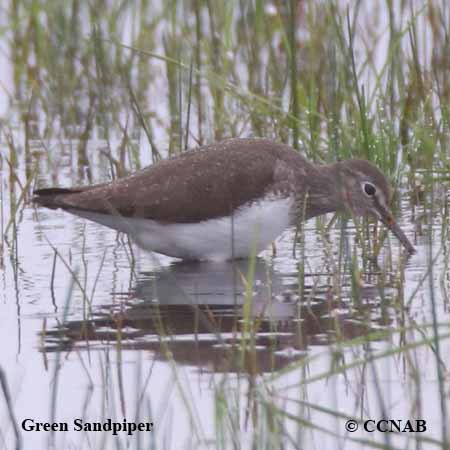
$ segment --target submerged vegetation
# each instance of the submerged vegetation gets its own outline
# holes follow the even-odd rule
[[[450,180],[450,9],[447,0],[324,1],[104,0],[10,0],[1,6],[0,39],[2,64],[0,114],[0,245],[1,305],[17,304],[17,327],[36,299],[26,300],[35,279],[39,282],[38,300],[50,299],[51,309],[38,310],[40,328],[33,340],[52,376],[45,414],[57,422],[67,387],[61,374],[64,359],[74,358],[84,383],[78,392],[81,414],[89,419],[151,419],[155,427],[150,435],[112,440],[112,436],[79,437],[73,448],[182,448],[214,448],[384,448],[450,449],[449,412],[449,226],[448,195]],[[85,230],[68,235],[61,249],[52,242],[53,228],[28,203],[33,189],[50,185],[77,185],[110,180],[162,158],[230,136],[264,136],[288,143],[317,163],[328,163],[351,157],[373,160],[389,177],[396,188],[395,209],[420,252],[409,261],[381,227],[367,221],[353,225],[344,218],[319,218],[298,228],[290,243],[241,265],[224,268],[176,265],[140,272],[132,247],[122,239],[87,242]],[[8,388],[15,378],[0,355],[0,422],[0,448],[20,447],[20,417],[13,402],[21,387]],[[430,428],[424,433],[348,433],[343,424],[352,419],[358,424],[382,417],[390,419],[426,419]],[[32,267],[48,265],[44,282],[41,272],[28,277],[23,259],[29,234],[48,251],[44,263],[36,258]],[[105,268],[110,253],[104,242],[117,244],[112,253],[124,252],[119,264]],[[129,272],[128,285],[114,285],[118,271]],[[56,446],[65,439],[53,433],[41,448]],[[131,380],[126,363],[130,351],[136,352]],[[154,391],[162,392],[163,400],[155,409]],[[164,370],[155,370],[156,361],[165,361]],[[169,406],[176,396],[176,414]],[[196,368],[194,376],[182,367]]]

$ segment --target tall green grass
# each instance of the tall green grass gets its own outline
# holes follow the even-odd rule
[[[426,348],[433,354],[439,388],[437,403],[442,421],[439,440],[414,435],[410,442],[417,448],[449,448],[448,426],[448,370],[441,348],[448,340],[448,323],[440,323],[438,298],[446,298],[448,263],[448,203],[445,194],[449,187],[450,21],[447,0],[362,2],[357,0],[348,7],[337,1],[289,1],[285,2],[192,0],[161,2],[149,0],[122,1],[68,1],[12,0],[4,12],[9,18],[0,35],[9,50],[13,83],[9,109],[1,121],[1,260],[9,255],[18,278],[17,230],[32,187],[60,182],[60,172],[68,168],[73,184],[105,181],[139,168],[144,164],[209,142],[232,136],[264,136],[288,143],[316,163],[328,163],[347,158],[364,158],[374,161],[398,188],[393,205],[407,217],[406,230],[415,234],[426,253],[426,268],[406,298],[405,275],[408,264],[390,244],[382,248],[387,235],[372,223],[357,224],[357,242],[350,239],[347,219],[317,219],[317,233],[324,246],[324,271],[329,274],[330,298],[342,305],[347,301],[369,332],[355,338],[347,337],[337,316],[330,319],[334,340],[322,355],[312,354],[266,376],[258,368],[257,338],[262,318],[251,315],[253,271],[240,275],[247,283],[246,306],[235,327],[236,340],[226,363],[239,366],[241,377],[236,388],[228,374],[214,384],[215,448],[240,448],[244,433],[253,448],[280,448],[301,443],[306,433],[335,437],[338,448],[345,438],[367,448],[397,448],[388,437],[381,441],[359,440],[343,433],[342,422],[352,417],[360,422],[365,416],[364,407],[350,416],[341,412],[340,405],[318,405],[308,401],[308,384],[370,372],[377,384],[380,376],[374,363],[384,360],[403,360],[409,371],[408,377],[418,394],[426,381],[419,377],[420,361],[414,360],[416,348]],[[311,304],[320,282],[310,273],[305,251],[305,230],[300,228],[293,257],[298,259],[299,329],[315,315]],[[158,315],[161,346],[173,372],[173,379],[193,428],[192,447],[206,442],[190,387],[181,382],[179,369],[170,352],[170,335]],[[396,323],[387,330],[373,332],[370,311],[364,307],[364,282],[378,286],[383,317],[390,314],[384,309],[394,308]],[[432,322],[423,324],[410,320],[408,309],[426,285]],[[85,300],[85,321],[90,324],[95,289],[87,291],[84,276],[74,272],[55,249],[55,260],[64,262]],[[144,403],[148,380],[137,370],[136,383],[143,412],[153,411],[151,402]],[[308,418],[317,412],[334,418],[337,430],[329,430]],[[316,359],[330,358],[330,368],[319,373],[310,371]],[[274,383],[290,373],[300,377],[297,382],[280,389]],[[330,230],[338,227],[342,235],[338,251],[329,241]],[[118,321],[116,351],[121,364],[122,324]],[[9,413],[13,408],[6,389],[6,375],[0,374]],[[383,340],[393,344],[388,350],[375,351],[373,345]],[[55,382],[52,400],[54,414],[60,384]],[[436,244],[434,223],[440,224],[442,241]],[[293,347],[305,348],[300,329]],[[387,408],[378,386],[377,407]],[[106,355],[102,362],[106,378],[111,369]],[[213,320],[209,325],[218,337],[221,330]],[[105,382],[105,391],[123,389]],[[396,293],[393,300],[385,292],[394,286]],[[201,320],[208,321],[212,316],[200,312]],[[298,415],[284,407],[295,404]],[[442,257],[443,267],[434,265]],[[377,263],[369,257],[379,255]]]

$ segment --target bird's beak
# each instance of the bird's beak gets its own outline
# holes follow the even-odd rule
[[[413,246],[397,223],[396,223],[395,219],[390,211],[380,205],[377,205],[377,211],[379,215],[380,220],[388,227],[399,240],[409,253],[412,254],[416,252],[415,248]]]

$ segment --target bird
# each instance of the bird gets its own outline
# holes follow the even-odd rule
[[[287,144],[264,138],[230,138],[219,142],[202,146],[158,162],[124,177],[105,183],[88,186],[70,187],[53,187],[35,190],[33,200],[37,205],[52,209],[60,209],[127,234],[143,249],[186,260],[229,260],[249,257],[264,250],[286,229],[314,217],[331,212],[343,212],[354,216],[373,216],[387,226],[411,255],[415,249],[395,220],[389,206],[393,193],[384,174],[369,161],[353,159],[320,165],[311,162]]]

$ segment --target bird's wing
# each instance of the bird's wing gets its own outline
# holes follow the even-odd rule
[[[229,215],[235,209],[264,195],[267,188],[273,185],[274,181],[276,163],[279,157],[275,144],[271,141],[261,139],[258,145],[254,140],[232,139],[218,144],[214,144],[150,166],[129,176],[109,183],[83,188],[52,188],[35,191],[35,201],[47,207],[78,210],[132,217],[147,218],[168,223],[190,223]]]

